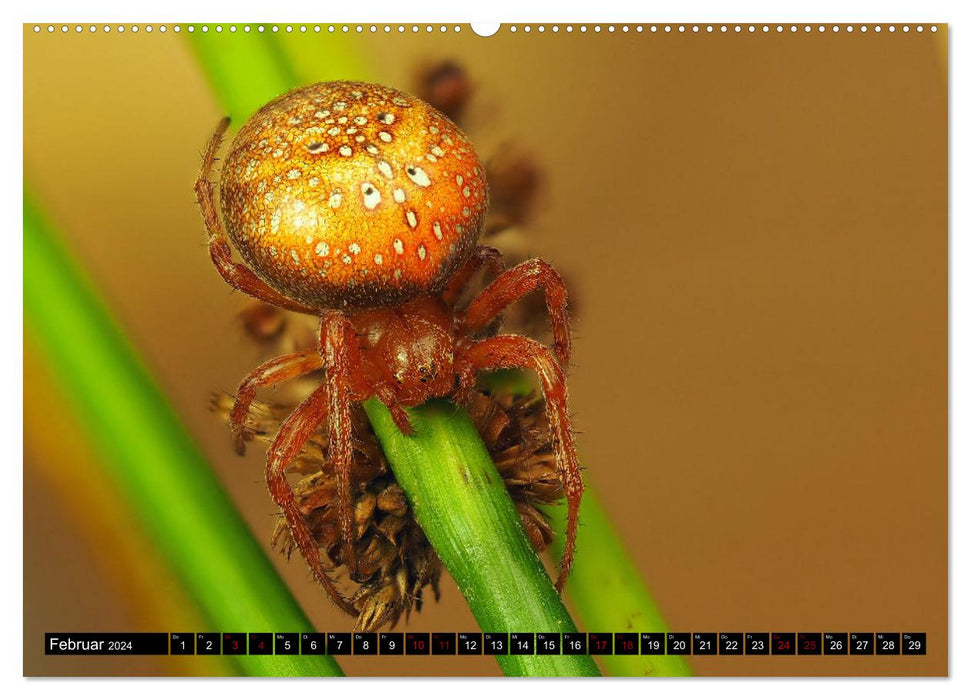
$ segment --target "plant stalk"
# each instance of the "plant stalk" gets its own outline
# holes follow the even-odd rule
[[[114,480],[140,516],[142,524],[212,628],[219,632],[312,632],[312,626],[226,494],[205,459],[90,283],[85,279],[28,197],[24,200],[24,319],[35,335],[86,432],[104,457],[108,477]],[[262,676],[324,676],[343,675],[333,658],[321,656],[256,656],[233,656],[243,674]]]
[[[365,402],[365,408],[399,485],[403,488],[416,517],[435,550],[461,590],[482,630],[495,633],[576,632],[576,627],[551,582],[537,554],[533,550],[504,483],[465,410],[441,399],[408,411],[415,432],[411,437],[400,434],[387,409],[376,398]],[[513,676],[596,676],[600,673],[590,656],[550,655],[501,655],[496,657],[504,673]]]
[[[594,491],[588,487],[581,501],[577,553],[572,571],[564,589],[588,632],[667,632],[668,628],[655,601],[645,585],[641,574],[628,554],[624,545]],[[600,661],[606,672],[614,676],[690,676],[691,672],[683,657],[674,655],[613,655],[601,657]],[[551,517],[551,524],[556,535],[550,551],[557,557],[563,551],[566,508],[559,506],[544,509]]]

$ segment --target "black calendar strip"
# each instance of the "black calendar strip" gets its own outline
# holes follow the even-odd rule
[[[267,633],[45,633],[45,655],[290,655],[421,656],[496,655],[656,655],[728,656],[883,656],[926,655],[926,632],[649,632],[493,633],[363,632]]]

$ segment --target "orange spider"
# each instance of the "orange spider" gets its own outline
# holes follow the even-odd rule
[[[568,501],[567,537],[556,585],[560,591],[572,565],[583,484],[568,411],[565,372],[571,351],[566,289],[559,275],[546,262],[534,258],[505,271],[500,252],[477,244],[489,200],[484,171],[469,140],[451,120],[421,100],[380,85],[340,81],[297,88],[265,105],[240,129],[225,160],[219,188],[224,232],[209,178],[228,120],[223,119],[209,143],[195,188],[209,235],[209,253],[219,273],[232,287],[281,308],[320,318],[319,347],[267,361],[246,377],[239,388],[230,420],[240,452],[247,437],[245,420],[257,390],[324,369],[325,380],[286,418],[266,456],[267,484],[315,578],[347,613],[357,614],[321,566],[319,550],[296,504],[284,470],[325,420],[329,439],[328,459],[336,473],[343,558],[353,578],[356,573],[349,473],[352,457],[351,405],[375,396],[387,406],[402,433],[412,433],[405,409],[440,396],[462,403],[474,387],[477,370],[528,368],[538,375],[547,404],[557,466]],[[491,335],[491,323],[512,303],[542,287],[554,335],[553,349],[522,335]],[[495,279],[461,310],[455,304],[472,277],[483,266]],[[230,239],[249,266],[233,261]]]

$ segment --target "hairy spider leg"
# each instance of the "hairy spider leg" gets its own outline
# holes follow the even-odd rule
[[[459,375],[463,382],[474,381],[474,370],[510,369],[515,368],[534,370],[539,377],[545,399],[557,470],[563,483],[568,505],[566,540],[555,589],[560,592],[571,569],[575,552],[578,521],[578,511],[584,487],[567,404],[567,390],[564,370],[548,347],[530,338],[513,335],[501,335],[472,343],[459,351],[456,362],[459,366]]]
[[[399,404],[396,396],[390,385],[380,384],[374,387],[374,392],[377,397],[388,409],[398,429],[403,435],[410,436],[413,434],[413,427],[407,414],[403,407]]]
[[[483,328],[506,308],[534,290],[543,287],[554,338],[553,348],[562,368],[568,367],[571,351],[571,342],[568,311],[568,295],[562,277],[544,260],[534,258],[523,262],[504,272],[472,300],[465,311],[459,330],[460,335],[467,335]]]
[[[303,446],[326,418],[329,410],[329,393],[327,383],[319,387],[291,413],[283,423],[267,454],[266,471],[266,480],[273,499],[281,509],[290,529],[293,539],[311,570],[314,577],[340,608],[349,614],[357,616],[358,612],[350,601],[337,588],[322,566],[317,542],[296,505],[294,492],[286,476],[286,468],[297,456]]]
[[[442,298],[450,307],[455,305],[459,296],[468,284],[473,275],[480,269],[485,266],[492,277],[496,277],[504,271],[505,265],[502,253],[493,247],[485,246],[477,246],[470,257],[458,271],[452,277],[442,294]]]
[[[338,489],[338,520],[342,538],[342,554],[343,562],[353,578],[357,573],[357,561],[354,546],[356,539],[353,523],[351,496],[350,471],[353,453],[353,431],[351,409],[351,402],[365,400],[371,394],[368,381],[363,372],[355,327],[340,311],[328,311],[321,318],[321,347],[324,363],[329,410],[327,418],[328,424],[328,457],[337,479]]]
[[[222,120],[211,138],[204,155],[200,174],[195,183],[195,190],[208,233],[208,245],[211,258],[218,271],[225,281],[234,288],[256,298],[279,307],[293,311],[316,315],[319,310],[298,303],[286,297],[272,288],[245,265],[232,261],[232,249],[224,230],[215,204],[213,185],[209,178],[215,161],[215,157],[229,122],[228,116]]]
[[[318,348],[314,348],[275,358],[262,364],[245,377],[237,389],[235,402],[230,415],[230,426],[236,441],[236,449],[239,455],[245,454],[245,441],[253,436],[246,428],[246,420],[257,391],[261,388],[272,386],[303,376],[319,369],[323,366],[323,359]]]

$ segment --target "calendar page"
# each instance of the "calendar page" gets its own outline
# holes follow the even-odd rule
[[[943,23],[207,23],[52,23],[23,25],[24,314],[23,673],[27,676],[366,676],[864,677],[948,676],[948,26]]]

